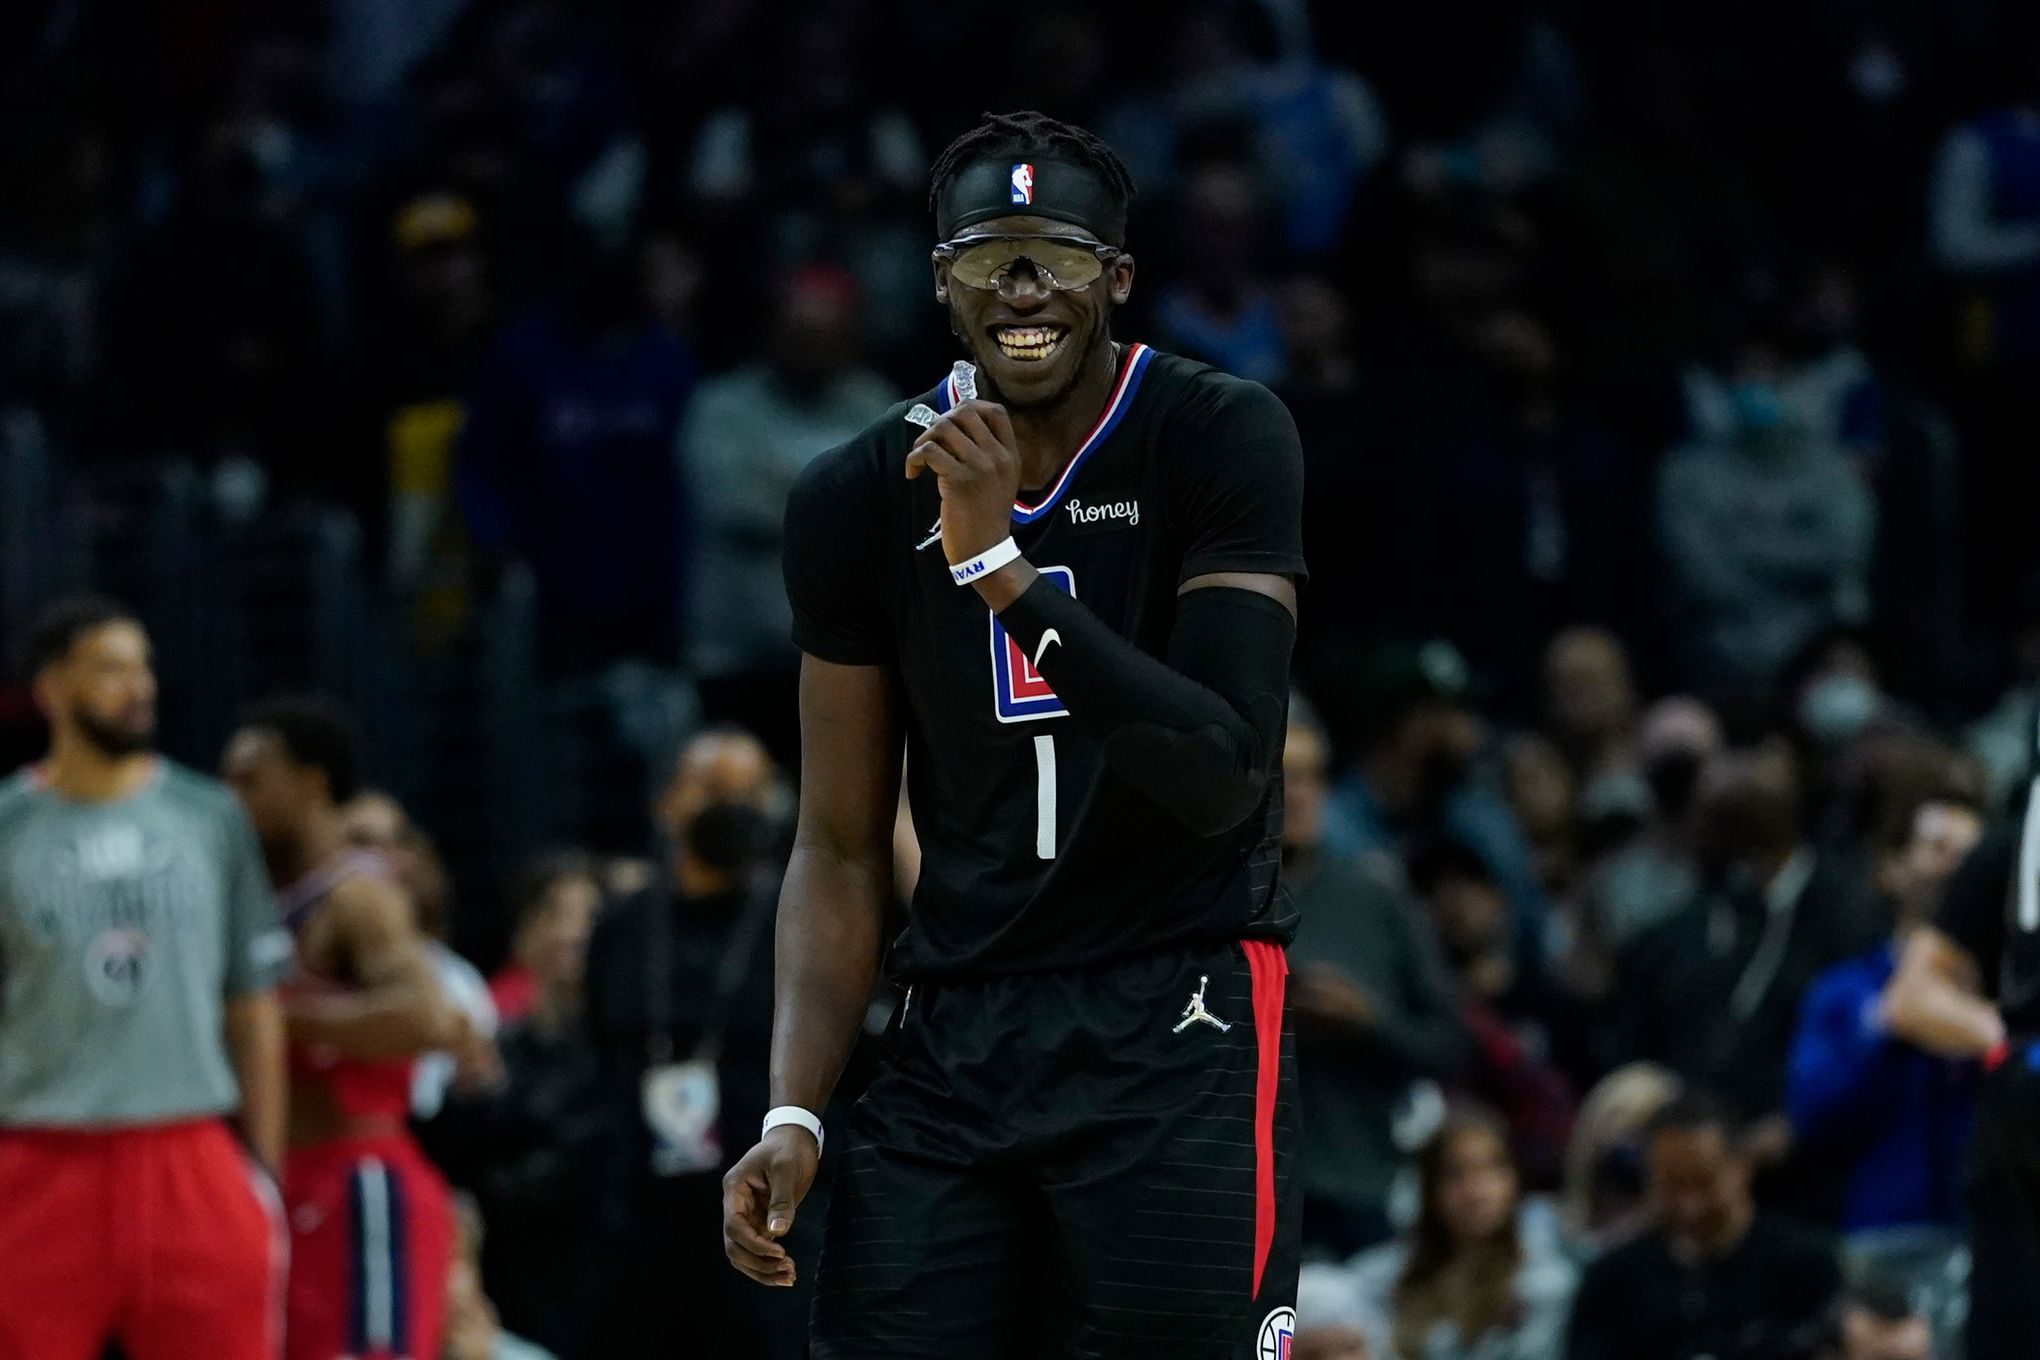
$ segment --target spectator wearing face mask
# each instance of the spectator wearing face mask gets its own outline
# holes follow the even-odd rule
[[[1868,473],[1876,472],[1889,436],[1888,395],[1871,362],[1855,342],[1859,307],[1857,282],[1846,265],[1836,259],[1813,259],[1792,266],[1773,294],[1759,304],[1765,315],[1763,325],[1777,342],[1777,391],[1789,418],[1808,433],[1839,448]],[[1715,436],[1732,436],[1739,421],[1735,389],[1704,370],[1689,370],[1683,385],[1685,416],[1694,429]]]
[[[1891,712],[1891,703],[1882,692],[1876,664],[1863,637],[1851,630],[1838,630],[1816,638],[1789,670],[1795,723],[1808,745],[1819,752],[1838,752]]]
[[[1853,630],[1836,630],[1815,639],[1789,667],[1783,684],[1784,721],[1795,736],[1803,768],[1807,773],[1809,819],[1814,838],[1826,849],[1864,854],[1868,837],[1878,829],[1866,819],[1866,810],[1878,805],[1880,787],[1918,744],[1926,725],[1916,712],[1884,691],[1880,667],[1866,637]]]
[[[721,728],[698,735],[682,750],[654,815],[672,850],[667,873],[602,917],[589,948],[587,1023],[599,1051],[600,1081],[614,1134],[604,1155],[606,1213],[601,1317],[591,1354],[713,1353],[781,1355],[785,1341],[767,1341],[770,1326],[802,1330],[805,1304],[797,1290],[744,1291],[733,1306],[675,1310],[672,1295],[675,1281],[721,1278],[721,1175],[755,1135],[766,1113],[772,997],[771,919],[774,889],[765,857],[775,771],[762,745],[746,732]],[[824,1215],[803,1213],[800,1221],[819,1225]]]
[[[1525,1209],[1520,1178],[1501,1121],[1485,1112],[1467,1108],[1449,1117],[1417,1156],[1420,1204],[1414,1225],[1403,1239],[1367,1253],[1340,1271],[1349,1294],[1347,1315],[1365,1339],[1369,1353],[1391,1360],[1558,1360],[1577,1276],[1561,1251],[1549,1217]]]
[[[1394,1137],[1396,1111],[1414,1081],[1455,1081],[1469,1052],[1467,1035],[1457,1018],[1452,982],[1428,922],[1415,909],[1398,878],[1324,847],[1321,837],[1329,754],[1322,734],[1300,701],[1293,703],[1284,757],[1283,869],[1304,922],[1291,949],[1292,993],[1304,1129],[1305,1235],[1307,1244],[1345,1256],[1388,1235],[1387,1198],[1403,1159]]]
[[[1568,928],[1552,962],[1553,992],[1567,1002],[1553,1047],[1570,1071],[1588,1074],[1601,1071],[1626,1056],[1612,1048],[1603,1010],[1617,985],[1616,959],[1648,931],[1672,918],[1693,901],[1700,889],[1695,800],[1701,769],[1722,747],[1721,729],[1712,711],[1695,699],[1677,696],[1654,703],[1643,715],[1635,749],[1646,798],[1641,824],[1587,866],[1577,891],[1562,903]],[[1612,819],[1602,826],[1612,837],[1618,829]]]
[[[1701,769],[1723,747],[1720,725],[1712,710],[1689,696],[1657,701],[1644,715],[1637,744],[1642,771],[1651,799],[1641,834],[1596,867],[1585,886],[1587,922],[1607,949],[1618,951],[1686,905],[1697,891],[1695,796]]]
[[[1788,661],[1824,629],[1863,622],[1869,610],[1869,578],[1877,526],[1876,501],[1851,463],[1836,445],[1804,427],[1781,393],[1781,358],[1770,341],[1754,337],[1741,344],[1727,373],[1699,380],[1719,384],[1734,420],[1723,430],[1697,429],[1691,442],[1667,455],[1658,486],[1656,527],[1667,572],[1666,612],[1683,678],[1710,696],[1744,702],[1759,702]]]
[[[1905,798],[1885,819],[1876,852],[1878,886],[1892,921],[1892,936],[1866,954],[1819,973],[1807,990],[1788,1070],[1787,1105],[1798,1139],[1810,1155],[1845,1170],[1847,1185],[1839,1224],[1845,1233],[1885,1235],[1904,1230],[1951,1229],[1961,1218],[1961,1167],[1973,1117],[1976,1064],[1935,1056],[1889,1033],[1881,1000],[1907,939],[1932,917],[1942,886],[1982,836],[1981,811],[1969,795],[1948,787]]]

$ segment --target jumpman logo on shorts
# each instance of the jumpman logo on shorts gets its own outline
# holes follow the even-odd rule
[[[1209,980],[1207,975],[1200,977],[1200,985],[1184,1009],[1182,1019],[1173,1028],[1172,1033],[1180,1033],[1195,1023],[1206,1023],[1226,1033],[1231,1029],[1230,1023],[1219,1019],[1207,1010],[1205,1004],[1205,995]]]

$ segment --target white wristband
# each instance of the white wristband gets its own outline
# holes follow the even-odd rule
[[[817,1116],[804,1108],[795,1106],[781,1106],[770,1110],[765,1117],[761,1131],[761,1137],[771,1132],[774,1128],[785,1125],[796,1125],[809,1131],[816,1139],[818,1156],[824,1143],[823,1123]]]
[[[976,557],[965,562],[951,565],[950,570],[954,582],[959,586],[968,585],[1020,557],[1022,552],[1012,537],[1008,537]]]

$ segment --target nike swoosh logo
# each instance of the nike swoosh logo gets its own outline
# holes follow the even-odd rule
[[[1051,628],[1044,632],[1038,645],[1031,664],[1038,669],[1041,658],[1049,645],[1061,643],[1057,629]]]

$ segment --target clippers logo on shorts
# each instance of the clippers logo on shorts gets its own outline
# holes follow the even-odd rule
[[[1260,1326],[1255,1360],[1291,1360],[1296,1324],[1296,1313],[1288,1307],[1281,1307],[1274,1310],[1265,1318]]]
[[[1067,711],[1018,643],[1006,631],[995,614],[990,614],[990,626],[995,712],[1000,723],[1012,723],[1066,716]],[[1073,574],[1070,568],[1059,566],[1039,567],[1041,577],[1069,593],[1074,594]]]
[[[1010,203],[1017,205],[1032,205],[1034,197],[1034,167],[1029,163],[1015,163],[1012,168],[1010,176],[1011,190]]]

